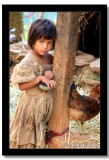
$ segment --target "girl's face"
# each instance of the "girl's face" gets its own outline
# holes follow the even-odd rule
[[[36,52],[41,55],[45,55],[46,53],[52,49],[53,45],[53,40],[52,39],[48,40],[48,39],[41,38],[37,40],[36,41],[34,45],[34,48],[35,52]]]

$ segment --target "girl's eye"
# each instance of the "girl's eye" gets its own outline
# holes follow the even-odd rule
[[[49,42],[48,44],[53,44],[53,42]]]
[[[42,41],[38,41],[42,43],[44,42]]]

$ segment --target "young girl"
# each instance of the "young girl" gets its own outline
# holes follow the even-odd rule
[[[51,21],[44,19],[40,19],[38,20],[33,22],[33,23],[30,28],[28,36],[28,45],[30,46],[31,50],[20,63],[15,66],[11,79],[11,81],[13,85],[18,87],[22,92],[16,108],[16,110],[10,125],[10,148],[44,148],[46,147],[45,142],[46,122],[47,123],[51,115],[53,106],[53,90],[56,86],[56,81],[52,80],[53,76],[52,67],[53,59],[52,55],[48,54],[48,51],[52,50],[54,47],[54,45],[56,37],[56,30],[55,26]],[[43,86],[40,86],[42,82],[47,85],[48,90],[47,91],[43,90]]]

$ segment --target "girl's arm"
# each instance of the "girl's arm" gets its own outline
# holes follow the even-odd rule
[[[51,69],[49,70],[49,69],[44,72],[44,76],[50,79],[52,79],[53,75],[53,73]],[[49,64],[53,64],[53,57],[50,53],[49,55],[48,53],[47,58],[49,62]]]
[[[55,88],[56,84],[57,83],[53,80],[51,80],[44,76],[40,76],[38,77],[33,81],[24,83],[20,83],[19,85],[19,89],[23,91],[24,90],[31,88],[38,84],[40,81],[46,83],[48,87]]]
[[[33,87],[40,82],[40,76],[38,77],[34,80],[30,82],[20,83],[19,84],[19,89],[21,90],[25,90]]]

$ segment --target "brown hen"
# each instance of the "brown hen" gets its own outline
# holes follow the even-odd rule
[[[85,121],[92,119],[94,117],[99,113],[100,109],[100,103],[94,98],[90,96],[88,96],[80,95],[75,86],[74,85],[73,83],[73,87],[71,89],[71,93],[69,103],[69,111],[70,117],[78,123],[81,128],[80,133],[83,133],[83,130],[82,125],[83,125]]]

